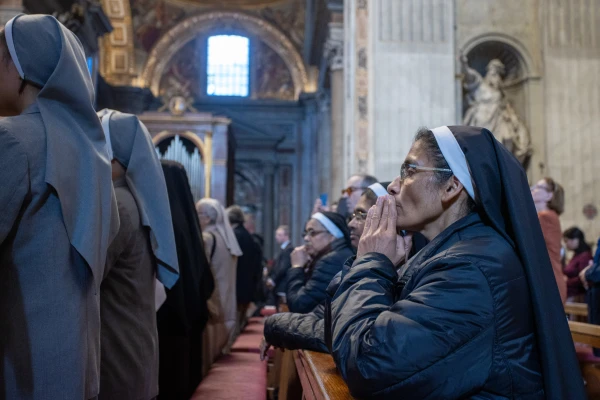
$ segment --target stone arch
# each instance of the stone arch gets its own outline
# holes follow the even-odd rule
[[[206,32],[218,29],[225,24],[241,28],[259,38],[275,51],[283,60],[290,72],[294,85],[295,99],[299,98],[300,93],[306,88],[308,81],[306,69],[301,56],[295,48],[292,42],[279,30],[271,24],[259,18],[244,13],[227,11],[213,11],[192,16],[179,23],[160,38],[150,53],[143,70],[141,78],[145,86],[150,88],[155,96],[159,96],[159,88],[161,79],[169,62],[182,47],[199,35]]]
[[[520,79],[535,79],[539,78],[539,67],[535,65],[531,56],[531,55],[525,46],[518,40],[508,35],[501,33],[486,33],[474,37],[466,41],[460,48],[463,53],[467,55],[487,45],[495,45],[499,47],[503,47],[507,51],[512,52],[515,58],[522,67],[523,75]]]

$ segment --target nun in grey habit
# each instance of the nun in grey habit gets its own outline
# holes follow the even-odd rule
[[[112,110],[103,110],[98,113],[107,139],[107,151],[113,163],[113,182],[119,210],[120,226],[117,236],[109,247],[103,281],[101,285],[101,373],[100,400],[129,399],[148,400],[158,396],[158,338],[155,299],[155,277],[169,290],[178,279],[178,262],[168,195],[163,171],[148,131],[136,116]]]
[[[13,117],[0,118],[0,354],[0,399],[89,399],[99,395],[100,318],[99,291],[108,246],[118,227],[118,217],[102,128],[93,106],[94,92],[83,49],[77,38],[52,16],[20,15],[8,22],[0,35],[1,114]],[[12,100],[14,112],[6,112]]]

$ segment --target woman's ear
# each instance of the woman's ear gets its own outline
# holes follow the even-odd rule
[[[461,192],[464,187],[462,183],[458,179],[454,174],[446,183],[444,187],[444,191],[442,195],[442,199],[441,199],[443,203],[449,203],[455,200],[459,196]]]

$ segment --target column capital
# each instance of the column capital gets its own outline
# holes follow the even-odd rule
[[[328,62],[329,67],[332,71],[343,69],[344,61],[343,52],[344,54],[344,30],[343,23],[339,22],[331,22],[328,24],[329,32],[324,48],[324,55]]]

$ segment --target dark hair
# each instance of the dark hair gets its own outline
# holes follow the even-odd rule
[[[553,195],[551,200],[547,204],[548,208],[555,211],[559,215],[563,214],[564,208],[564,190],[562,186],[549,177],[545,177],[543,180],[545,181],[547,185],[549,190]]]
[[[7,65],[10,60],[11,60],[10,55],[8,50],[8,46],[4,29],[0,29],[0,46],[3,50],[2,61],[6,63]]]
[[[236,205],[232,205],[226,209],[227,216],[229,220],[230,224],[244,224],[245,220],[245,217],[241,207],[240,207]]]
[[[587,251],[591,251],[590,246],[586,243],[585,239],[585,235],[583,231],[576,227],[572,227],[566,230],[565,230],[563,234],[563,238],[568,239],[579,239],[579,244],[578,248],[574,250],[575,254],[579,254]]]
[[[421,142],[428,156],[433,163],[433,167],[443,169],[451,169],[441,151],[433,133],[425,127],[419,129],[415,137],[414,142]],[[453,176],[453,172],[435,171],[434,174],[436,181],[440,186],[449,180]],[[465,215],[476,210],[476,203],[469,195],[465,207]]]

